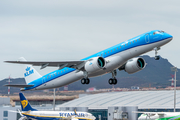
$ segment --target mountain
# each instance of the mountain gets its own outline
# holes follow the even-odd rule
[[[166,59],[162,58],[160,60],[156,60],[152,57],[150,57],[146,55],[142,56],[141,57],[146,61],[147,65],[143,70],[133,74],[129,74],[124,71],[118,71],[117,69],[117,74],[116,79],[117,77],[118,83],[114,86],[117,87],[126,88],[130,88],[131,86],[148,87],[151,85],[151,87],[159,87],[159,86],[163,87],[170,86],[170,84],[171,84],[169,80],[171,79],[171,74],[174,74],[174,72],[172,72],[170,68],[174,66]],[[68,85],[68,89],[71,90],[84,90],[91,87],[96,87],[97,89],[106,88],[110,88],[113,86],[108,84],[108,80],[112,77],[110,73],[108,74],[92,78],[90,78],[90,84],[88,85],[82,85],[80,80]],[[18,78],[16,79],[11,79],[11,84],[25,84],[24,78]],[[5,84],[7,84],[7,79],[0,81],[0,93],[4,93],[6,91],[7,93],[7,88],[5,91],[5,87],[2,86]],[[18,92],[19,90],[19,88],[12,88],[11,86],[11,91],[15,91]],[[177,79],[180,78],[180,75],[177,71]],[[180,81],[177,81],[177,86],[180,86]],[[63,87],[61,87],[60,90],[63,90]]]

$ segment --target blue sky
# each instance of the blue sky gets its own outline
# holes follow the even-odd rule
[[[179,60],[179,45],[180,36],[179,32],[180,28],[180,6],[179,8],[180,1],[176,0],[152,0],[150,1],[136,0],[137,1],[129,0],[124,1],[120,0],[79,0],[28,0],[30,1],[18,0],[14,1],[10,0],[0,1],[0,67],[0,80],[6,78],[10,75],[14,78],[23,77],[21,65],[3,63],[6,60],[16,60],[20,57],[24,56],[27,60],[44,61],[79,60],[90,55],[141,34],[148,31],[158,29],[166,31],[174,37],[173,41],[162,47],[159,53],[163,58],[167,58],[173,65],[180,67]],[[58,68],[47,68],[42,70],[38,69],[41,67],[35,67],[40,74],[43,75]],[[154,56],[154,51],[147,53],[147,55]]]

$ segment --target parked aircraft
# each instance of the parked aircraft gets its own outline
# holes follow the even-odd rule
[[[30,104],[23,94],[21,93],[19,93],[20,100],[22,112],[19,111],[19,112],[22,117],[21,116],[20,120],[27,119],[28,117],[28,119],[45,120],[93,120],[97,119],[90,113],[86,112],[67,111],[39,111],[36,109],[32,108]]]
[[[117,84],[116,74],[116,70],[124,70],[130,74],[137,72],[144,69],[146,65],[145,59],[136,56],[138,56],[145,53],[150,51],[155,50],[155,59],[159,61],[160,57],[157,53],[161,46],[165,45],[173,39],[171,35],[163,31],[159,30],[155,30],[145,33],[133,38],[126,41],[104,50],[85,58],[78,61],[54,61],[56,62],[48,61],[39,62],[35,61],[27,61],[23,58],[21,58],[17,61],[4,61],[10,63],[27,64],[31,64],[29,65],[25,65],[24,72],[24,76],[26,81],[26,85],[5,85],[8,86],[15,87],[19,87],[23,90],[38,90],[55,88],[64,86],[81,79],[81,84],[89,84],[90,82],[89,78],[92,77],[98,76],[109,73],[112,73],[112,78],[109,79],[109,84]],[[60,67],[56,70],[43,76],[42,76],[30,65],[41,66],[41,70],[42,69],[49,66],[54,67]]]
[[[180,118],[180,112],[137,112],[140,113],[144,113],[142,114],[141,115],[138,119],[139,120],[179,120]]]

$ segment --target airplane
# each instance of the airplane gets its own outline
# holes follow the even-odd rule
[[[117,68],[119,71],[124,70],[128,73],[132,74],[144,69],[146,65],[144,58],[136,57],[147,52],[154,50],[155,52],[155,60],[159,60],[161,56],[157,55],[161,47],[169,42],[173,39],[173,36],[161,30],[152,30],[154,31],[147,32],[138,36],[121,43],[99,52],[88,57],[84,58],[79,61],[27,61],[22,57],[17,61],[4,61],[8,63],[12,63],[25,64],[24,73],[26,83],[25,85],[19,84],[21,85],[6,85],[4,86],[19,87],[21,91],[30,90],[39,90],[56,88],[64,86],[81,79],[82,84],[90,84],[90,77],[100,76],[108,73],[112,73],[112,77],[108,81],[110,85],[114,85],[118,83],[116,78],[117,72]],[[52,67],[58,67],[58,70],[56,70],[43,76],[40,75],[32,66],[41,66],[40,70],[49,66]]]
[[[141,114],[139,118],[137,119],[140,120],[179,120],[180,118],[180,112],[136,112],[139,113],[144,113],[142,114]]]
[[[21,93],[19,93],[20,101],[22,111],[21,113],[19,109],[19,112],[21,116],[20,120],[27,119],[44,120],[93,120],[97,119],[90,113],[86,112],[76,112],[76,110],[72,111],[39,111],[36,109],[32,108],[30,104],[23,94]]]

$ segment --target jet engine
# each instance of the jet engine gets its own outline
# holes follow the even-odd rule
[[[104,58],[102,57],[96,57],[92,58],[86,62],[84,67],[87,72],[90,73],[96,72],[105,68],[106,64],[106,62]]]
[[[145,68],[146,64],[145,60],[143,58],[137,57],[139,58],[134,58],[130,60],[125,64],[124,69],[126,72],[130,74],[135,73]]]

